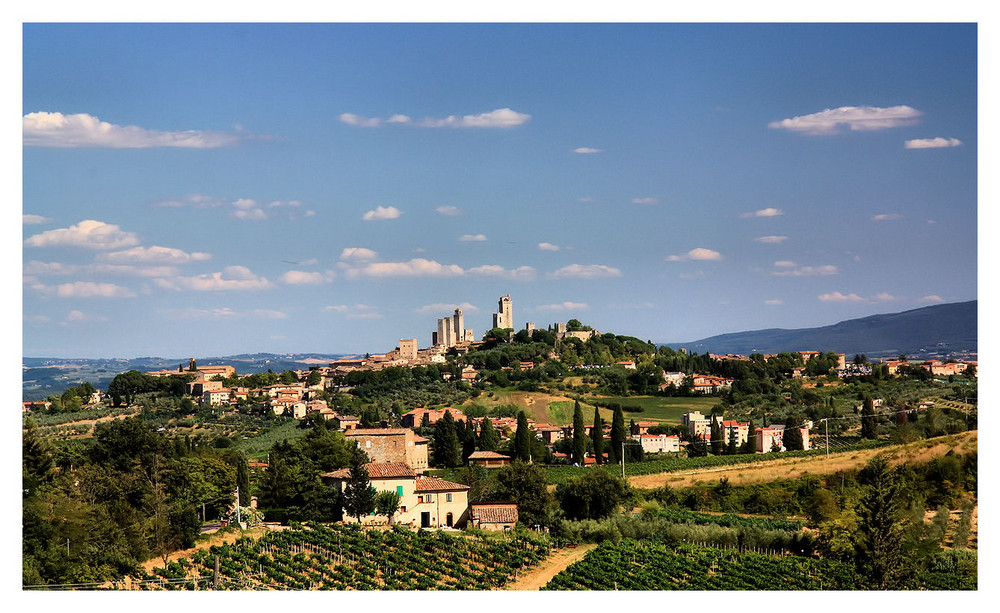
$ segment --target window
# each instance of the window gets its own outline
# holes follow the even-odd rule
[[[425,501],[428,502],[433,502],[433,496],[432,494],[428,494],[426,495],[425,496]]]
[[[403,494],[403,487],[402,485],[398,485],[397,487],[396,485],[396,494],[400,496],[404,495]]]
[[[452,502],[452,495],[451,493],[447,493],[446,496],[446,502]]]
[[[424,497],[422,496],[418,496],[418,503],[423,503],[424,501]]]

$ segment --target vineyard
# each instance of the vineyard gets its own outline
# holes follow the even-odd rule
[[[536,565],[549,555],[548,539],[527,535],[491,535],[453,536],[444,532],[412,531],[398,527],[390,530],[363,530],[356,526],[310,524],[268,533],[258,540],[243,537],[231,544],[213,546],[194,555],[191,560],[181,559],[135,582],[147,589],[302,590],[483,590],[500,588],[516,578],[517,574]],[[219,575],[214,574],[217,558]]]
[[[684,509],[670,508],[659,510],[656,516],[676,523],[689,523],[697,525],[714,525],[737,528],[743,527],[748,528],[756,528],[764,530],[780,530],[792,532],[800,531],[805,525],[803,521],[778,519],[761,517],[743,517],[732,514],[715,515],[695,512]]]
[[[543,589],[548,590],[852,590],[861,587],[853,566],[833,561],[790,556],[771,556],[688,545],[671,547],[657,541],[624,539],[617,542],[604,542],[579,562],[573,564],[553,578]]]

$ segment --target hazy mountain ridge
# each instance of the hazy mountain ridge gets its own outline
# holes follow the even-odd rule
[[[694,341],[664,344],[674,348],[685,347],[689,352],[727,354],[772,353],[805,350],[831,351],[853,355],[861,353],[876,358],[905,354],[910,357],[928,358],[933,357],[966,356],[978,353],[978,300],[936,305],[895,313],[874,315],[840,322],[828,326],[798,329],[783,329],[777,328],[722,334]]]

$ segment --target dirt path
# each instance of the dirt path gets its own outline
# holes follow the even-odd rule
[[[684,487],[707,481],[717,481],[725,477],[734,485],[766,482],[781,479],[792,479],[808,474],[827,474],[842,470],[861,468],[873,457],[881,453],[888,454],[894,464],[905,462],[925,462],[953,450],[965,452],[977,449],[978,431],[971,431],[956,435],[896,446],[834,454],[828,458],[824,455],[801,458],[793,458],[691,471],[664,473],[629,477],[629,482],[633,487],[645,489],[657,488],[667,484],[673,487]]]
[[[581,544],[575,548],[563,549],[559,550],[529,572],[519,576],[518,580],[507,585],[504,589],[511,591],[537,591],[549,582],[553,577],[571,564],[583,558],[591,549],[595,548],[597,544]]]

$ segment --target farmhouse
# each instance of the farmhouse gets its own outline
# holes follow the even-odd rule
[[[512,530],[518,519],[518,511],[516,503],[510,502],[491,502],[489,503],[475,503],[471,505],[469,520],[473,527],[485,530],[502,531]]]
[[[387,462],[402,463],[407,465],[418,473],[422,473],[428,469],[428,439],[420,436],[408,428],[367,429],[355,428],[345,432],[345,436],[350,440],[354,441],[371,457],[374,462]]]

